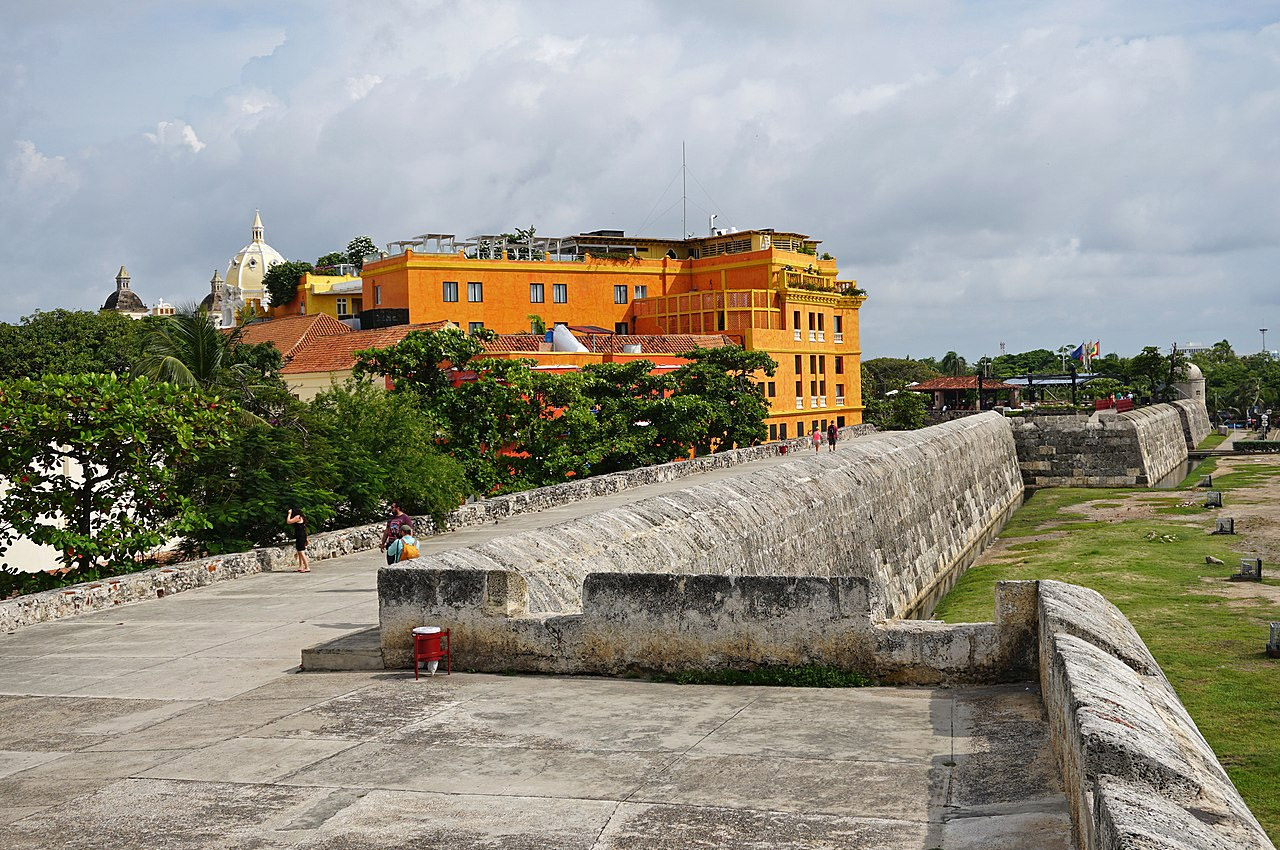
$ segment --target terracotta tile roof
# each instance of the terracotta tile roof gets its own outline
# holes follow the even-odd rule
[[[252,344],[270,342],[279,350],[287,362],[306,342],[319,338],[352,333],[351,328],[326,314],[290,316],[252,323],[245,326],[241,338],[242,342]]]
[[[977,390],[977,376],[957,376],[955,377],[941,377],[922,382],[914,386],[907,387],[907,389],[922,392],[940,390]],[[984,378],[982,385],[984,391],[991,390],[1013,390],[1019,388],[993,378],[989,379]]]
[[[308,338],[305,345],[299,347],[280,372],[286,375],[293,374],[343,372],[353,369],[355,364],[355,352],[368,349],[389,347],[401,341],[409,332],[440,328],[443,323],[426,324],[404,325]]]

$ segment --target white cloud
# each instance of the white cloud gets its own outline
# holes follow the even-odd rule
[[[364,74],[357,77],[347,77],[345,90],[349,98],[353,100],[359,100],[363,98],[376,86],[382,82],[382,77],[375,74]]]
[[[156,132],[148,132],[143,134],[146,139],[159,148],[171,150],[180,150],[185,149],[193,153],[198,153],[207,146],[197,136],[194,128],[180,120],[158,122]]]

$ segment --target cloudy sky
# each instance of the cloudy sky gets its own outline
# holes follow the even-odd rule
[[[1260,347],[1259,327],[1276,325],[1267,342],[1280,342],[1280,11],[1274,2],[1013,2],[741,0],[261,2],[3,0],[7,50],[0,57],[0,247],[6,272],[0,322],[40,309],[99,307],[123,262],[144,300],[194,301],[248,238],[254,208],[261,208],[269,243],[290,258],[311,259],[364,233],[383,243],[431,230],[471,235],[533,224],[546,236],[607,227],[656,236],[678,236],[680,143],[689,150],[690,230],[704,232],[711,211],[719,226],[772,227],[811,233],[869,293],[861,324],[864,356],[985,355],[1101,339],[1104,351],[1228,338],[1242,351]]]

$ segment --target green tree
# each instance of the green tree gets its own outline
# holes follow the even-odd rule
[[[914,430],[924,427],[928,420],[926,404],[921,394],[913,391],[892,391],[888,396],[867,400],[865,420],[881,430]]]
[[[186,492],[176,485],[181,472],[229,440],[232,406],[213,395],[143,378],[130,380],[107,374],[81,374],[0,382],[0,475],[9,485],[0,500],[0,555],[20,536],[56,548],[66,566],[125,566],[174,535],[194,528],[201,522]],[[76,478],[63,475],[64,463],[82,471]]]
[[[967,374],[968,368],[965,358],[961,356],[954,351],[947,351],[939,363],[939,370],[944,374],[950,376],[959,376]]]
[[[140,332],[157,320],[148,318],[139,321],[115,312],[70,311],[58,309],[50,311],[39,311],[22,319],[20,324],[0,324],[0,374],[7,378],[28,377],[34,378],[50,374],[77,374],[89,372],[120,373],[128,372],[138,352]]]
[[[694,444],[698,454],[727,450],[736,446],[747,446],[765,439],[768,433],[764,422],[769,412],[769,405],[753,376],[759,371],[770,377],[776,373],[777,363],[764,351],[747,351],[738,345],[711,349],[697,348],[683,355],[693,361],[673,371],[671,378],[674,386],[673,401],[693,401],[684,412],[696,421],[698,435]]]
[[[362,270],[365,256],[378,253],[378,248],[370,236],[363,235],[354,238],[348,243],[345,254],[347,262]]]
[[[447,368],[466,369],[470,362],[484,353],[483,341],[492,334],[468,333],[456,328],[446,328],[439,330],[412,331],[395,345],[384,349],[374,349],[356,352],[355,377],[375,376],[390,378],[393,389],[417,392],[431,399],[446,391],[452,383]]]
[[[904,389],[908,384],[921,382],[940,376],[938,370],[925,362],[908,358],[890,358],[884,357],[862,361],[862,386],[864,398],[868,399],[883,397],[888,391]]]
[[[394,501],[411,514],[430,517],[439,525],[467,496],[464,468],[437,446],[444,435],[440,425],[410,394],[385,392],[368,381],[352,381],[321,394],[312,402],[316,425],[324,428],[330,444],[339,449],[336,461],[338,476],[334,488],[338,497],[335,524],[352,525],[382,517],[386,505]]]
[[[347,254],[342,252],[331,252],[319,257],[315,262],[314,271],[321,273],[331,273],[334,267],[348,263]]]
[[[304,274],[313,270],[313,265],[305,261],[286,261],[272,266],[263,277],[263,285],[269,296],[269,300],[272,305],[280,306],[290,303],[296,296],[300,278]]]

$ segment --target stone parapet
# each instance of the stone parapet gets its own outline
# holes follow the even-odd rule
[[[379,571],[379,595],[383,602],[383,660],[391,668],[411,666],[411,628],[428,623],[450,629],[454,667],[478,671],[614,675],[752,668],[769,665],[817,665],[865,673],[886,683],[921,684],[1020,681],[1033,676],[1035,667],[1035,582],[1006,582],[999,585],[996,623],[950,625],[934,621],[881,621],[873,619],[868,580],[860,577],[748,576],[610,573],[587,576],[580,615],[528,614],[528,586],[516,572],[424,569],[396,566]],[[404,640],[386,641],[388,631],[403,635]]]
[[[1141,848],[1275,850],[1131,624],[1115,607],[1094,591],[1054,581],[1040,581],[1039,586],[1038,646],[1041,691],[1081,850],[1125,850]]]
[[[1200,401],[1184,399],[1172,402],[1172,406],[1178,411],[1189,451],[1195,450],[1212,431],[1212,427],[1204,403]]]

